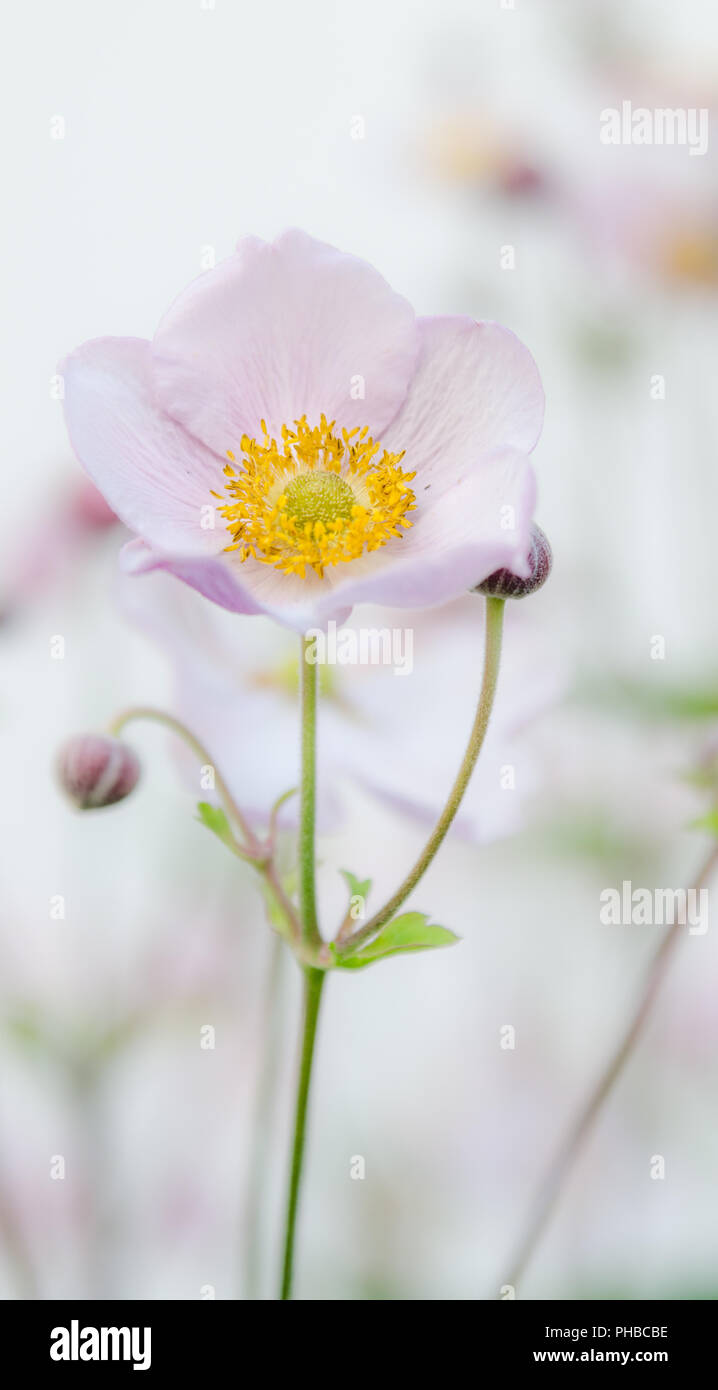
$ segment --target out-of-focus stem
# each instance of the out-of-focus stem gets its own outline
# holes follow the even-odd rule
[[[284,945],[276,934],[272,937],[271,952],[261,1013],[261,1057],[255,1098],[249,1171],[244,1204],[244,1297],[248,1300],[258,1300],[261,1292],[261,1267],[264,1181],[268,1166],[270,1129],[276,1089],[281,1028],[281,1015],[280,1006],[282,965],[284,957]]]
[[[0,1172],[0,1246],[7,1257],[9,1265],[16,1281],[18,1297],[24,1300],[37,1300],[40,1296],[34,1265],[9,1195],[5,1185],[3,1174]]]
[[[617,1046],[552,1162],[547,1172],[515,1254],[506,1283],[516,1289],[552,1214],[566,1180],[606,1101],[629,1061],[665,977],[667,969],[684,927],[680,921],[675,921],[664,937],[648,966],[646,976],[635,1008]],[[714,846],[692,886],[696,893],[704,886],[718,862],[718,846]]]

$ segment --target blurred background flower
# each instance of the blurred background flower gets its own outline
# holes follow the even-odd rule
[[[343,1299],[494,1297],[548,1159],[617,1036],[660,928],[600,925],[600,891],[609,886],[683,886],[706,851],[709,832],[687,828],[711,805],[718,702],[714,559],[718,504],[715,300],[715,122],[718,15],[710,0],[656,6],[653,0],[546,0],[513,8],[456,0],[313,6],[311,18],[284,0],[259,7],[127,3],[110,45],[102,9],[80,0],[70,8],[43,6],[40,46],[35,12],[13,12],[13,63],[4,88],[13,217],[3,226],[7,311],[0,609],[2,821],[0,954],[0,1294],[75,1297],[233,1297],[249,1291],[251,1137],[263,1057],[263,1008],[273,949],[253,879],[194,819],[192,793],[161,730],[132,728],[144,778],[131,799],[94,817],[71,813],[52,776],[59,744],[136,702],[201,717],[259,803],[291,783],[293,654],[256,619],[237,619],[237,663],[212,612],[195,657],[184,622],[154,630],[149,588],[143,630],[118,598],[117,554],[124,532],[88,492],[67,452],[55,364],[73,344],[103,333],[150,335],[176,288],[228,253],[242,232],[271,237],[289,223],[372,260],[420,313],[468,313],[506,323],[526,343],[540,367],[549,409],[534,463],[540,480],[538,516],[555,549],[552,581],[509,616],[495,732],[498,737],[456,828],[414,899],[464,938],[454,951],[392,962],[331,983],[322,1028],[297,1296]],[[705,936],[685,937],[644,1039],[581,1158],[526,1276],[524,1298],[715,1296],[716,916]],[[319,883],[328,922],[346,905],[341,867],[374,877],[377,902],[414,859],[439,792],[451,781],[475,694],[482,600],[470,598],[416,621],[412,676],[380,668],[327,668],[320,738],[327,790]],[[277,1093],[267,1115],[266,1184],[260,1215],[260,1292],[272,1294],[298,997],[295,969],[283,970]],[[709,150],[600,143],[600,112],[623,102],[709,110]],[[516,790],[496,788],[496,772],[512,764]],[[666,1156],[666,1180],[650,1180],[653,1154]],[[271,102],[265,64],[241,55],[272,52]],[[365,1180],[351,1180],[352,1156],[366,1160]],[[241,698],[251,732],[234,736]],[[504,1026],[515,1028],[515,1048],[500,1046]]]
[[[464,751],[480,686],[484,639],[484,603],[469,594],[462,600],[413,615],[409,628],[405,611],[366,606],[332,635],[338,654],[343,642],[352,662],[321,661],[320,670],[322,705],[319,764],[319,814],[324,831],[347,819],[357,783],[426,825],[433,824],[445,802]],[[300,653],[297,638],[261,616],[238,625],[235,617],[161,572],[139,580],[122,576],[117,584],[120,610],[168,656],[175,683],[167,708],[197,736],[224,777],[234,797],[254,822],[266,826],[273,804],[299,781],[297,713]],[[481,758],[451,833],[485,843],[519,825],[522,805],[537,787],[538,770],[528,748],[522,753],[522,733],[564,693],[563,660],[545,661],[546,634],[535,618],[510,603],[500,697]],[[201,785],[197,758],[178,748],[188,784],[199,796]],[[296,824],[296,800],[288,800],[279,812],[279,825]],[[361,633],[365,634],[368,659],[359,664]]]

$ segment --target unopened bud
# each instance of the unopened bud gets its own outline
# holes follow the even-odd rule
[[[107,735],[84,734],[73,737],[65,744],[60,753],[58,763],[59,780],[64,790],[77,807],[84,810],[106,807],[121,801],[131,793],[139,779],[140,771],[139,761],[132,749],[118,739]]]
[[[532,197],[545,194],[551,191],[550,181],[539,167],[519,160],[507,163],[501,170],[499,174],[499,185],[501,192],[510,197]]]
[[[542,586],[548,577],[552,566],[552,552],[547,537],[538,525],[534,523],[531,528],[530,548],[527,557],[529,572],[528,577],[520,577],[507,568],[499,569],[477,586],[475,591],[489,596],[503,599],[512,598],[522,598],[535,592]]]

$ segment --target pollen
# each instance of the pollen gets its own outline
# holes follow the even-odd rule
[[[262,441],[244,435],[241,440],[241,461],[229,450],[224,494],[212,493],[223,504],[218,508],[232,540],[225,551],[235,552],[241,561],[253,558],[302,579],[311,571],[323,579],[326,567],[353,560],[400,538],[412,523],[407,514],[415,510],[415,496],[409,485],[415,475],[400,469],[403,453],[391,454],[369,436],[368,427],[338,430],[323,414],[318,425],[310,426],[303,415],[291,428],[283,424],[279,443],[261,421]]]

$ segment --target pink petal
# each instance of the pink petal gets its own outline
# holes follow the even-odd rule
[[[375,437],[396,414],[406,394],[418,350],[416,322],[411,306],[392,290],[373,267],[293,229],[270,245],[251,237],[241,242],[235,254],[198,279],[178,298],[160,324],[153,345],[157,394],[166,410],[219,454],[238,449],[242,435],[258,436],[262,418],[275,436],[282,426],[306,414],[310,424],[317,423],[322,413],[347,428],[368,425]]]
[[[303,581],[283,574],[271,566],[249,561],[244,564],[225,556],[209,557],[186,557],[157,552],[140,540],[127,542],[119,555],[123,572],[135,575],[147,574],[159,570],[170,573],[219,606],[235,613],[268,616],[296,631],[303,632],[320,622],[324,623],[333,617],[338,623],[344,621],[350,612],[350,604],[332,601],[330,588],[311,576]]]
[[[151,344],[141,339],[105,338],[88,342],[69,356],[61,367],[65,386],[65,413],[68,430],[77,458],[108,501],[114,512],[132,530],[158,548],[191,555],[221,551],[228,536],[220,518],[215,520],[215,529],[202,529],[203,509],[213,506],[212,489],[220,491],[223,485],[222,462],[160,410],[151,396]]]
[[[419,502],[435,497],[480,466],[484,455],[503,448],[529,454],[538,440],[543,421],[544,397],[538,370],[529,351],[512,332],[492,322],[477,322],[467,317],[438,317],[418,320],[421,349],[418,364],[404,405],[381,441],[391,452],[405,450],[404,469],[420,473],[415,485]]]

